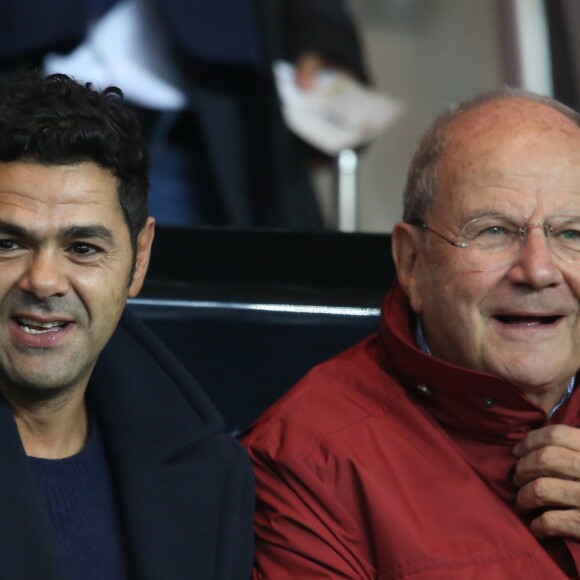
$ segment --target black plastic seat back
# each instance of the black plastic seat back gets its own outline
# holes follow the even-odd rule
[[[224,416],[229,431],[244,429],[313,366],[347,348],[377,329],[379,303],[394,279],[389,236],[363,234],[303,233],[252,230],[160,228],[157,234],[148,280],[140,297],[131,301],[131,308],[155,330],[197,379]]]

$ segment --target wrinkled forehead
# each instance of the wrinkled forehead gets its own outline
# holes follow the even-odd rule
[[[557,111],[541,103],[518,98],[510,98],[483,104],[460,115],[449,124],[444,136],[444,149],[447,155],[457,154],[474,149],[480,154],[514,144],[525,145],[530,148],[544,145],[548,148],[562,146],[566,148],[580,149],[580,127],[569,118]]]
[[[480,186],[494,186],[533,189],[536,182],[539,188],[571,191],[576,187],[580,187],[580,128],[572,120],[546,105],[521,99],[508,99],[487,103],[463,114],[451,122],[444,135],[444,151],[438,167],[438,193],[459,187]]]

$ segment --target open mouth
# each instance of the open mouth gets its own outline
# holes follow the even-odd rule
[[[23,331],[29,334],[42,334],[54,332],[57,332],[66,326],[69,322],[61,321],[51,321],[43,322],[36,320],[24,318],[15,318],[17,324],[21,327]]]
[[[562,316],[555,315],[547,316],[534,316],[512,315],[499,315],[494,317],[497,320],[503,324],[532,326],[553,324],[562,318]]]

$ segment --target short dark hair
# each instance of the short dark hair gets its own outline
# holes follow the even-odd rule
[[[117,194],[128,227],[134,252],[138,234],[145,225],[148,213],[148,181],[149,157],[142,141],[139,124],[134,114],[122,101],[123,95],[120,89],[111,86],[101,91],[92,88],[91,83],[81,84],[65,74],[42,75],[38,70],[21,70],[0,84],[0,162],[24,161],[52,165],[60,165],[93,162],[110,171],[118,180]]]
[[[454,120],[466,113],[491,102],[509,99],[521,99],[539,103],[554,110],[573,121],[576,125],[580,126],[580,114],[550,97],[522,89],[507,86],[499,89],[490,90],[452,107],[437,117],[422,138],[410,164],[404,194],[404,205],[403,220],[408,223],[413,223],[425,221],[434,201],[438,183],[438,165],[445,152],[445,138],[449,127]]]

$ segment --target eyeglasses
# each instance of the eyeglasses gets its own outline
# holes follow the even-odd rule
[[[412,224],[434,234],[456,248],[462,249],[461,257],[466,267],[476,271],[490,271],[502,269],[512,264],[519,256],[528,232],[533,229],[542,229],[553,254],[566,263],[580,264],[580,216],[556,216],[543,223],[519,224],[504,216],[493,215],[475,218],[467,223],[462,229],[457,240],[451,239],[433,229],[422,222]]]

